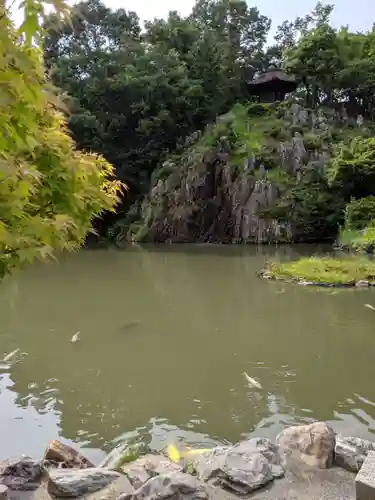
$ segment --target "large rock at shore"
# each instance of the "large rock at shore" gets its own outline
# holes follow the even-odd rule
[[[53,440],[48,443],[45,453],[44,457],[44,461],[48,462],[54,465],[67,468],[91,468],[96,467],[89,460],[80,453],[70,446],[61,442],[57,440]]]
[[[106,487],[121,477],[121,473],[100,468],[92,468],[90,469],[61,469],[53,471],[49,473],[48,490],[49,493],[55,496],[64,497],[78,497],[82,495],[98,491]]]
[[[163,499],[167,500],[206,500],[210,497],[203,483],[202,483],[194,477],[181,472],[174,472],[167,474],[163,474],[153,477],[133,493],[121,495],[118,500],[159,500]]]
[[[12,459],[0,462],[0,483],[7,486],[13,490],[33,490],[38,488],[42,473],[42,468],[40,463],[28,457],[26,457],[19,459]]]
[[[340,435],[336,435],[335,453],[334,460],[335,464],[351,472],[358,472],[362,466],[365,459],[370,451],[375,451],[375,443],[370,441],[354,437],[345,437]]]
[[[326,468],[330,467],[332,464],[335,445],[335,435],[332,429],[324,422],[317,422],[309,425],[295,426],[283,430],[277,437],[276,442],[279,448],[279,452],[282,458],[284,466],[288,466],[288,463],[294,463],[301,461],[311,467]]]
[[[121,470],[126,474],[134,488],[138,488],[141,486],[151,478],[161,474],[165,474],[174,472],[178,472],[182,470],[181,466],[172,462],[167,458],[161,455],[153,455],[149,454],[139,458],[133,462],[122,466]]]
[[[117,500],[120,495],[125,494],[130,494],[134,492],[134,489],[131,484],[129,480],[124,474],[120,477],[104,488],[99,491],[86,495],[85,496],[85,500]]]
[[[193,463],[198,478],[214,486],[218,486],[240,495],[247,494],[265,485],[278,477],[282,477],[284,473],[276,447],[269,439],[263,438],[253,438],[229,447],[218,447],[197,457]]]

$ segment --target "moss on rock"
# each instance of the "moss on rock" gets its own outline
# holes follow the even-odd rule
[[[296,281],[304,284],[332,286],[353,286],[360,285],[375,286],[375,263],[366,258],[350,257],[344,258],[322,257],[311,257],[289,262],[272,262],[268,266],[262,273],[263,277],[271,279],[280,279],[288,281]]]

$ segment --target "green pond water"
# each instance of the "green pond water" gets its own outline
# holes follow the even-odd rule
[[[58,262],[34,265],[6,280],[0,285],[0,357],[17,348],[19,352],[10,364],[0,364],[0,458],[23,454],[39,457],[50,439],[59,438],[84,449],[85,454],[95,461],[121,441],[142,440],[158,451],[171,442],[183,442],[196,446],[233,442],[250,435],[273,437],[286,425],[309,422],[317,419],[329,421],[335,429],[346,434],[375,439],[375,313],[364,304],[375,304],[375,290],[328,290],[261,280],[256,274],[270,257],[286,259],[319,251],[316,247],[266,247],[184,246],[134,247],[123,250],[88,250],[59,258]],[[262,390],[248,388],[243,371],[262,383]],[[80,330],[80,339],[76,344],[69,341]]]

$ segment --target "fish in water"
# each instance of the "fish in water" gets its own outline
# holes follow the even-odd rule
[[[183,451],[179,451],[175,445],[171,444],[169,444],[167,448],[167,454],[170,460],[175,463],[178,463],[184,458],[190,459],[189,458],[209,452],[212,450],[207,448],[197,449],[187,448]]]
[[[3,358],[3,362],[7,362],[8,361],[18,353],[20,349],[18,348],[16,348],[16,349],[8,354]]]
[[[243,372],[243,374],[250,388],[257,387],[255,388],[262,389],[262,387],[260,383],[256,380],[252,378],[245,372]]]
[[[70,341],[72,343],[76,343],[80,338],[80,331],[77,331],[73,336]]]
[[[181,459],[181,455],[178,449],[173,444],[169,444],[167,448],[167,454],[170,460],[175,463],[179,463],[180,459]]]
[[[126,323],[120,327],[122,331],[123,330],[130,329],[140,325],[142,323],[139,321],[131,321]]]
[[[368,304],[365,304],[365,308],[366,306],[367,308],[375,311],[375,309],[372,305]]]

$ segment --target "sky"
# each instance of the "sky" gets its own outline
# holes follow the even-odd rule
[[[335,4],[335,8],[332,18],[332,23],[337,27],[348,24],[352,31],[363,31],[371,28],[375,20],[375,0],[332,0],[324,3]],[[189,14],[195,1],[193,0],[104,0],[107,6],[115,9],[120,7],[137,12],[141,21],[154,19],[154,17],[165,18],[170,10],[176,10],[185,15]],[[262,14],[266,15],[272,19],[274,28],[285,20],[294,20],[295,17],[304,15],[310,12],[316,4],[318,0],[248,0],[249,6],[257,6]]]
[[[375,21],[375,0],[328,0],[323,3],[335,4],[335,8],[331,17],[332,23],[335,27],[339,27],[343,25],[348,25],[352,31],[364,31],[370,29]],[[156,18],[166,18],[170,10],[176,10],[183,15],[189,14],[196,0],[103,0],[106,5],[112,9],[123,8],[134,11],[137,13],[141,21],[150,20]],[[302,16],[312,11],[318,0],[247,0],[250,6],[257,6],[261,13],[272,19],[271,39],[277,26],[285,20],[293,20],[298,16]],[[21,13],[17,10],[12,10],[12,18],[18,25],[22,18]],[[75,0],[67,0],[70,6]]]

